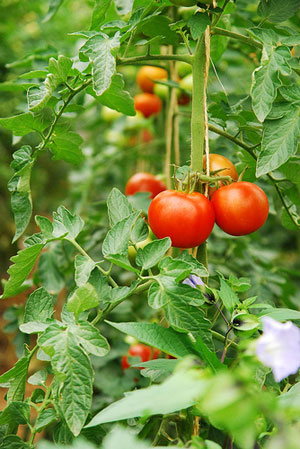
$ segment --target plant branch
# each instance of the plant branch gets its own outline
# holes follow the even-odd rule
[[[193,57],[189,55],[176,55],[173,54],[169,55],[146,55],[134,57],[125,58],[119,57],[117,59],[117,65],[132,64],[139,64],[140,62],[161,61],[182,61],[187,63],[192,64]]]
[[[263,48],[263,44],[262,43],[258,41],[238,33],[223,29],[218,27],[214,27],[211,31],[212,36],[213,35],[220,35],[239,40],[245,44],[254,47],[261,49]]]

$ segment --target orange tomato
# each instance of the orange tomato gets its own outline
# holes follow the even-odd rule
[[[219,176],[230,176],[234,181],[238,181],[238,174],[236,169],[234,165],[230,160],[223,156],[218,154],[211,153],[209,157],[210,172],[218,171],[214,176],[218,177]],[[211,187],[209,189],[209,198],[213,194],[216,189],[217,188]],[[205,171],[206,169],[206,155],[203,158],[203,165]],[[219,180],[218,184],[220,187],[226,184]]]
[[[138,85],[141,89],[143,91],[149,93],[153,93],[155,83],[153,82],[156,80],[168,79],[168,72],[164,69],[159,67],[151,66],[144,66],[138,71],[136,79]]]
[[[157,95],[149,93],[143,93],[136,95],[134,98],[134,102],[136,111],[140,111],[144,116],[146,118],[150,117],[152,115],[157,114],[161,111],[162,105],[162,103],[160,99]]]

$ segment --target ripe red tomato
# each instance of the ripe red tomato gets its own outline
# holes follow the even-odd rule
[[[191,99],[190,95],[187,94],[183,92],[182,91],[178,97],[178,101],[177,99],[179,105],[185,106],[189,104]]]
[[[160,99],[157,95],[150,93],[142,93],[135,96],[134,99],[135,110],[141,112],[144,116],[146,118],[150,117],[152,115],[157,114],[161,111],[162,105],[162,103]]]
[[[157,359],[160,353],[160,351],[156,348],[152,348],[146,345],[140,343],[134,345],[129,348],[128,354],[133,357],[139,357],[142,362],[145,362],[150,360]],[[121,363],[122,369],[125,370],[131,366],[128,362],[128,357],[129,356],[125,355],[122,358]],[[143,368],[138,368],[141,369]]]
[[[211,153],[209,159],[210,172],[219,171],[215,176],[230,176],[234,181],[238,181],[238,174],[236,169],[234,165],[230,160],[223,156],[218,154]],[[210,198],[217,188],[211,187],[209,189],[209,196]],[[203,166],[206,171],[206,155],[203,158]],[[220,187],[226,183],[219,181],[218,184]]]
[[[151,198],[153,198],[159,193],[167,189],[166,188],[165,184],[152,174],[141,172],[142,173],[137,173],[132,176],[128,181],[125,188],[125,195],[133,195],[137,192],[147,192],[151,193]]]
[[[224,186],[220,188],[213,194],[211,202],[215,212],[216,222],[220,228],[228,234],[236,236],[247,235],[259,229],[267,219],[269,208],[268,198],[262,189],[253,183],[243,181]]]
[[[206,240],[212,231],[215,221],[214,212],[211,203],[203,194],[196,192],[189,194],[180,192],[173,190],[166,190],[156,196],[150,205],[148,213],[148,222],[154,234],[159,238],[170,237],[174,247],[185,248],[190,248],[198,246]]]
[[[154,81],[157,80],[167,79],[168,77],[168,72],[164,69],[159,67],[151,66],[143,66],[138,72],[137,74],[136,81],[142,91],[150,93],[153,93],[154,87],[155,85]]]

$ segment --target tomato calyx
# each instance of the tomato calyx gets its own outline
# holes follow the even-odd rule
[[[205,183],[210,185],[208,186],[218,187],[221,180],[224,185],[230,184],[236,181],[232,177],[228,175],[224,176],[215,176],[220,172],[224,170],[224,168],[219,169],[212,172],[209,176],[199,172],[192,171],[189,166],[183,166],[177,168],[174,176],[174,182],[176,190],[183,193],[193,193],[194,191],[198,191],[203,192]]]

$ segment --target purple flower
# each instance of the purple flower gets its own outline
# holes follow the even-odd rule
[[[182,283],[190,286],[194,288],[197,288],[198,285],[205,286],[205,285],[199,276],[194,275],[190,275],[188,279],[187,277]]]
[[[256,354],[259,360],[266,366],[271,367],[276,382],[279,382],[286,377],[297,372],[300,366],[300,329],[290,321],[285,323],[281,323],[269,317],[262,317],[263,327],[263,334],[257,341],[256,350]]]

